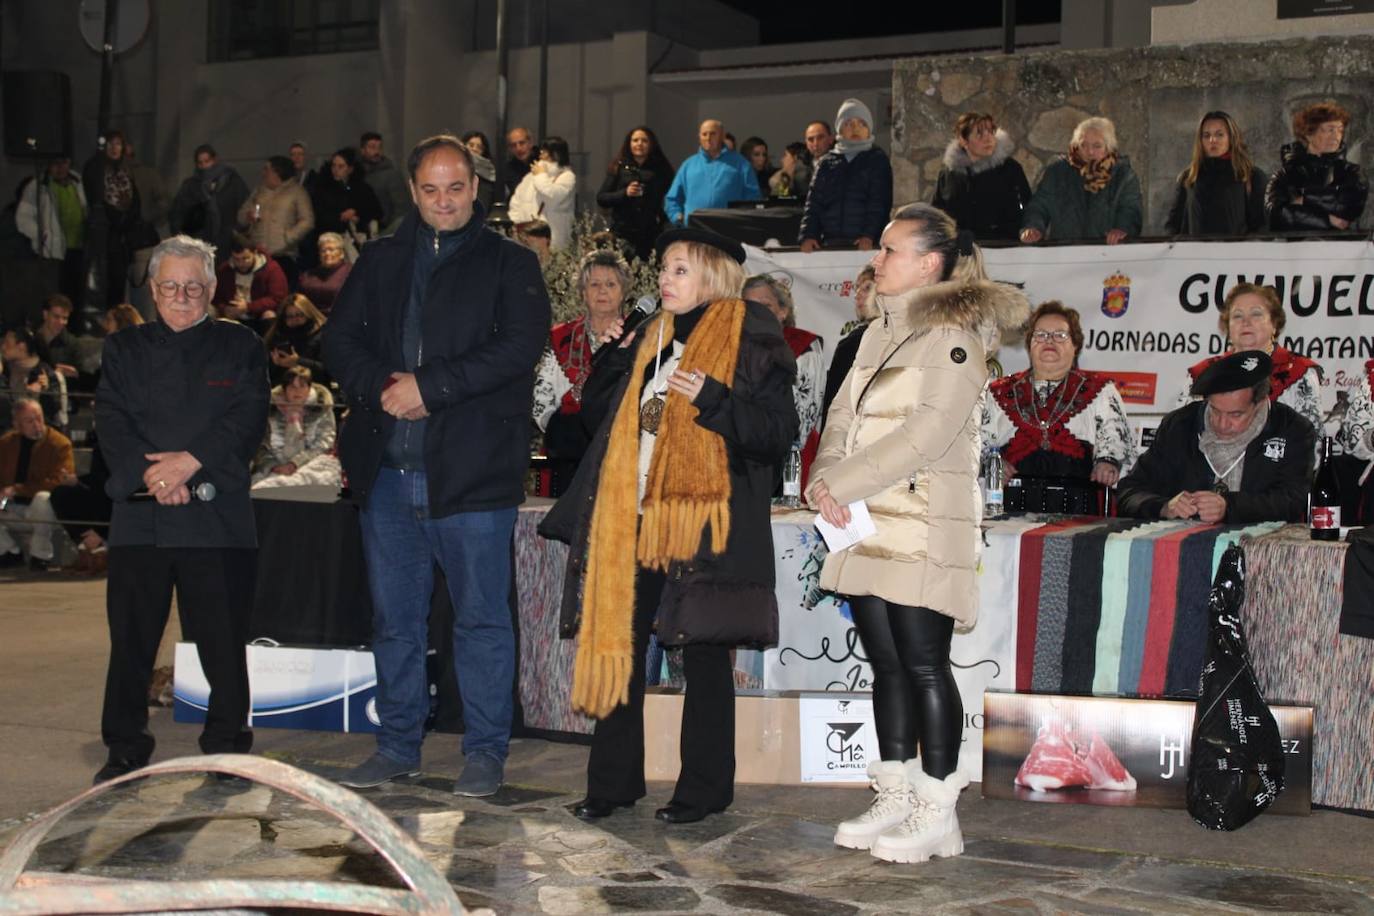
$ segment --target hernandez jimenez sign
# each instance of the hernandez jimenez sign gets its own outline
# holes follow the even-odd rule
[[[1085,338],[1080,364],[1115,378],[1132,414],[1160,415],[1174,408],[1188,383],[1187,368],[1203,358],[1222,352],[1226,343],[1218,327],[1219,306],[1229,288],[1242,280],[1276,286],[1287,312],[1287,324],[1280,336],[1281,344],[1311,358],[1323,367],[1322,407],[1329,412],[1363,377],[1363,363],[1374,358],[1374,243],[1367,241],[1245,241],[1237,242],[1162,242],[1109,246],[1017,247],[984,249],[984,259],[991,278],[1023,287],[1032,305],[1054,298],[1080,311]],[[823,335],[828,359],[843,325],[853,319],[853,278],[872,257],[872,252],[769,252],[749,247],[748,271],[791,277],[798,325]],[[1003,345],[997,357],[1007,374],[1027,367],[1027,356],[1020,340]]]

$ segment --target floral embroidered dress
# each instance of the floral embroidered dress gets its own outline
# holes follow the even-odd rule
[[[1366,461],[1374,459],[1374,360],[1366,361],[1363,383],[1351,391],[1350,405],[1346,413],[1336,439],[1347,454]]]
[[[985,445],[997,448],[1020,476],[1088,478],[1096,461],[1107,461],[1117,466],[1124,475],[1139,457],[1135,440],[1122,400],[1114,384],[1103,376],[1074,368],[1060,381],[1034,381],[1029,370],[992,381],[985,401],[982,428]]]
[[[819,431],[822,420],[826,373],[822,338],[811,332],[793,327],[784,327],[783,333],[797,363],[797,374],[793,389],[795,406],[800,421],[799,434],[802,462],[802,488],[806,488],[811,464],[819,445]]]

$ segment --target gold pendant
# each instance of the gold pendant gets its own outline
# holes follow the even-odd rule
[[[656,434],[660,425],[665,404],[664,400],[656,395],[640,407],[639,422],[641,430],[650,434]]]

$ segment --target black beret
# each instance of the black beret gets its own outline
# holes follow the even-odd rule
[[[676,242],[697,242],[720,250],[742,265],[747,258],[743,245],[735,240],[708,230],[697,228],[682,227],[669,229],[657,238],[655,246],[660,259],[667,247]]]
[[[1202,372],[1193,383],[1191,393],[1196,397],[1242,390],[1253,387],[1272,374],[1272,361],[1269,355],[1260,350],[1248,350],[1233,353],[1215,361]]]

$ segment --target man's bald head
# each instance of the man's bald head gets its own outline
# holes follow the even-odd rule
[[[699,129],[699,141],[702,148],[708,155],[713,158],[719,155],[723,146],[724,138],[724,130],[723,123],[716,119],[709,119],[702,122]]]

